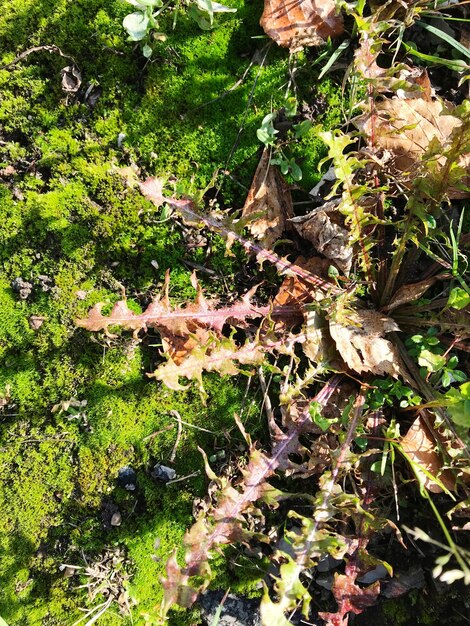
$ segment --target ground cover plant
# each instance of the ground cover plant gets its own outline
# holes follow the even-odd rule
[[[468,352],[470,296],[467,267],[470,127],[466,6],[440,1],[266,2],[264,7],[244,3],[131,1],[127,2],[7,0],[0,20],[1,300],[0,332],[1,506],[0,616],[9,624],[217,624],[218,617],[201,614],[199,600],[209,587],[259,598],[262,624],[466,623],[470,577],[468,467],[470,412]]]

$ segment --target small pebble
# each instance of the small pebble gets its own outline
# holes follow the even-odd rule
[[[121,525],[122,517],[120,512],[118,511],[112,515],[111,520],[110,522],[111,526],[117,527]]]
[[[136,473],[131,467],[127,466],[120,469],[118,474],[117,481],[119,485],[129,491],[134,491],[137,486],[137,478]]]
[[[156,480],[165,483],[175,479],[176,475],[176,471],[171,468],[158,463],[152,469],[151,476]]]

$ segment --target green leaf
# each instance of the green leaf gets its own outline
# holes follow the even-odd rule
[[[349,46],[350,44],[350,40],[344,40],[340,45],[330,56],[329,59],[322,69],[318,77],[318,80],[321,80],[325,74],[326,74],[336,61]]]
[[[294,117],[297,113],[297,101],[295,97],[289,97],[291,98],[287,98],[284,106],[285,112],[286,117],[290,118]]]
[[[420,353],[418,360],[419,365],[426,368],[430,372],[436,372],[443,368],[446,363],[446,359],[442,356],[434,353],[428,350],[424,349]]]
[[[291,159],[290,164],[290,169],[292,177],[295,181],[300,181],[302,178],[302,171],[301,169],[295,161],[294,159]]]
[[[454,287],[451,291],[449,295],[448,304],[451,307],[458,310],[461,310],[467,307],[470,303],[470,294],[463,289],[459,287]]]
[[[459,72],[463,72],[469,68],[468,64],[461,60],[456,60],[444,59],[439,57],[426,54],[420,52],[412,47],[412,45],[409,45],[403,42],[403,45],[409,54],[418,58],[425,61],[438,65],[442,65],[449,68],[453,71]]]
[[[142,49],[143,56],[148,59],[150,58],[153,52],[152,48],[147,44],[145,44]]]
[[[457,41],[450,35],[442,30],[421,21],[417,21],[416,25],[439,37],[451,46],[458,51],[465,57],[470,58],[470,52],[467,48]]]
[[[312,122],[308,120],[305,120],[300,123],[293,126],[295,133],[295,139],[299,139],[303,137],[309,132],[312,127]]]
[[[310,414],[312,418],[313,423],[317,425],[323,432],[327,431],[333,424],[337,422],[337,419],[332,419],[324,418],[321,414],[321,407],[316,404],[312,403],[310,407]]]
[[[129,34],[129,39],[132,41],[139,41],[145,38],[149,24],[149,17],[145,13],[139,12],[134,12],[126,16],[123,21],[123,26]]]
[[[200,9],[197,5],[192,4],[188,10],[188,14],[198,25],[202,30],[212,30],[212,24],[211,20],[207,18],[206,13]]]

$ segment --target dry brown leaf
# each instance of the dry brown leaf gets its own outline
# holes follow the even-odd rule
[[[270,249],[274,243],[281,235],[284,230],[287,219],[293,216],[293,209],[291,195],[289,189],[277,167],[270,164],[270,151],[265,148],[258,165],[242,213],[244,218],[254,216],[253,221],[249,222],[248,227],[253,237],[259,240],[264,248]]]
[[[343,18],[337,11],[335,0],[265,0],[263,13],[260,22],[261,26],[270,37],[280,45],[289,48],[291,52],[297,51],[304,46],[321,45],[329,38],[333,38],[343,33]]]
[[[428,101],[422,98],[401,99],[397,97],[382,100],[376,104],[377,115],[357,118],[355,122],[358,128],[374,140],[374,144],[384,150],[394,154],[393,166],[399,171],[410,172],[414,170],[430,145],[432,140],[437,139],[444,148],[448,145],[453,131],[461,125],[461,121],[457,117],[444,113],[444,109],[451,109],[452,105],[442,100]],[[470,194],[459,189],[451,188],[448,193],[450,198],[467,198]],[[470,155],[461,155],[461,166],[468,171],[470,167]]]
[[[396,292],[392,298],[388,306],[383,309],[384,311],[388,312],[400,306],[414,301],[421,297],[438,279],[435,277],[431,277],[418,282],[401,286]]]
[[[350,235],[349,231],[333,221],[327,211],[317,210],[307,216],[306,220],[298,223],[297,217],[294,223],[295,228],[303,238],[312,243],[318,252],[334,262],[343,273],[347,275],[351,267],[353,255],[353,251],[350,241]]]
[[[324,299],[324,292],[314,289],[311,284],[296,275],[286,276],[280,287],[278,292],[273,301],[274,313],[278,307],[284,312],[282,319],[277,318],[273,314],[274,326],[273,330],[277,333],[282,333],[302,323],[305,319],[302,305]],[[312,257],[306,260],[303,256],[296,258],[295,265],[309,272],[313,273],[328,282],[328,268],[330,264],[328,260],[317,257]],[[289,306],[292,306],[290,314],[286,315]]]
[[[358,373],[366,371],[379,375],[387,374],[397,378],[401,376],[406,378],[402,362],[397,349],[390,341],[384,338],[385,334],[399,329],[396,323],[391,319],[376,311],[370,310],[356,310],[340,316],[341,321],[330,320],[330,333],[342,358],[351,369]]]
[[[442,471],[443,463],[441,457],[436,450],[436,442],[422,418],[417,417],[406,434],[401,441],[401,445],[403,450],[417,467],[423,468],[427,472],[440,480],[447,489],[452,490],[455,488],[455,481],[451,472],[447,470]],[[442,492],[441,487],[435,482],[424,472],[417,469],[419,477],[426,489],[434,493],[438,493]]]
[[[273,313],[272,317],[274,324],[272,329],[277,336],[305,322],[305,338],[302,343],[303,352],[312,362],[318,362],[330,356],[331,338],[329,342],[325,336],[326,323],[323,315],[313,310],[306,310],[303,305],[324,299],[324,293],[313,288],[311,284],[294,275],[285,278],[273,302]],[[328,268],[330,264],[328,260],[317,257],[306,258],[300,257],[295,260],[296,265],[328,281]],[[282,318],[277,318],[275,314],[277,307],[283,312]]]

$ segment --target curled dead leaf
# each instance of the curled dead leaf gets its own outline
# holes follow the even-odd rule
[[[437,277],[431,277],[421,281],[401,286],[393,296],[389,304],[383,310],[388,312],[398,307],[416,300],[419,298],[438,280]]]
[[[292,53],[305,46],[322,45],[329,38],[333,38],[343,33],[343,18],[337,11],[336,0],[265,0],[264,9],[260,22],[261,26],[272,39],[281,46],[289,48]]]
[[[306,216],[292,220],[296,229],[303,238],[312,243],[318,252],[334,262],[343,273],[347,275],[351,267],[353,255],[353,251],[350,241],[350,232],[346,229],[334,221],[334,215],[329,211],[317,209]]]
[[[455,489],[455,481],[451,472],[447,470],[442,471],[443,463],[441,456],[436,450],[436,439],[430,431],[422,418],[418,416],[413,423],[406,434],[401,440],[401,446],[403,450],[412,462],[414,471],[417,473],[420,481],[428,491],[435,493],[439,493],[443,491],[439,484],[430,477],[434,477],[439,481],[449,490]]]
[[[79,89],[82,83],[82,79],[80,70],[74,65],[70,65],[65,67],[61,70],[61,82],[62,88],[66,93],[71,94],[76,93]]]
[[[265,148],[258,165],[242,213],[244,219],[253,216],[253,220],[248,223],[248,227],[252,235],[259,240],[264,248],[270,249],[274,243],[281,235],[285,228],[286,219],[293,216],[293,210],[292,201],[289,189],[277,167],[270,164],[270,151]]]
[[[357,373],[370,372],[379,375],[387,374],[396,378],[400,376],[406,379],[406,374],[397,348],[389,340],[385,339],[385,335],[390,332],[399,330],[397,324],[390,318],[376,311],[370,310],[356,310],[336,316],[336,320],[330,320],[329,330],[339,352],[346,364]]]
[[[397,170],[410,174],[415,170],[426,152],[433,142],[437,140],[444,150],[450,143],[454,131],[460,127],[463,122],[447,112],[452,109],[452,105],[442,100],[428,100],[421,98],[400,99],[395,97],[376,103],[376,111],[373,115],[361,116],[355,120],[355,125],[369,137],[373,137],[375,145],[393,155],[393,167]],[[470,195],[465,189],[451,187],[447,194],[451,198],[464,198]],[[470,155],[462,154],[460,164],[465,171],[470,172]],[[462,183],[468,186],[470,179],[470,173]],[[437,156],[439,164],[444,165],[445,159]]]

